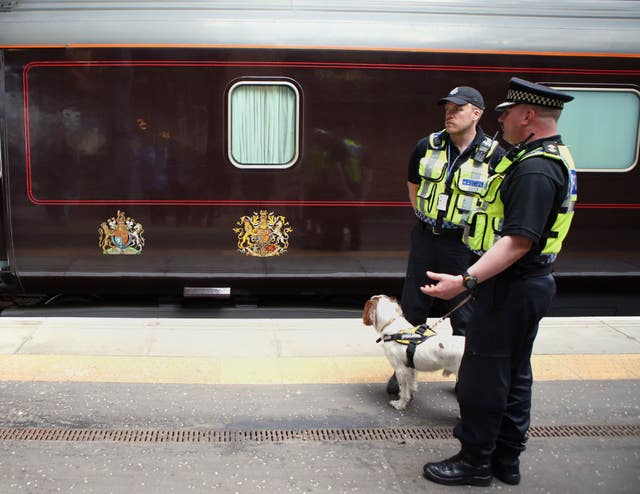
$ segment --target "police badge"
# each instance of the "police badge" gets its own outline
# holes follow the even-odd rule
[[[111,255],[126,254],[124,255],[137,254],[141,254],[145,241],[143,235],[144,229],[141,223],[136,222],[134,218],[126,217],[125,212],[117,210],[117,215],[106,220],[98,227],[99,239],[99,246],[102,250],[103,254]]]
[[[289,235],[293,230],[284,216],[277,216],[272,212],[269,213],[265,210],[260,210],[259,214],[255,212],[250,216],[242,216],[235,224],[239,227],[232,229],[238,236],[238,251],[248,256],[263,257],[279,256],[286,253],[289,245]]]

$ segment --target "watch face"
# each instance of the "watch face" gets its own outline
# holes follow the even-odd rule
[[[477,285],[477,279],[471,275],[468,274],[463,277],[463,286],[469,290],[470,290],[474,289]]]

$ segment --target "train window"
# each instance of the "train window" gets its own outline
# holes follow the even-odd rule
[[[286,168],[292,166],[297,159],[299,151],[299,92],[292,83],[281,81],[252,81],[240,81],[231,87],[228,97],[228,156],[232,163],[239,168]]]
[[[557,88],[574,96],[574,101],[564,107],[559,123],[559,132],[571,151],[576,167],[580,171],[596,171],[625,172],[634,168],[638,160],[638,151],[640,128],[640,92],[627,88]]]

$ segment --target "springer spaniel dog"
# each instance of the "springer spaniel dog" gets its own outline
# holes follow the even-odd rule
[[[394,370],[400,387],[399,399],[390,401],[391,405],[398,410],[404,410],[417,390],[416,371],[431,371],[443,370],[443,375],[457,375],[465,345],[465,337],[452,335],[450,331],[435,332],[425,325],[415,328],[403,316],[402,311],[395,298],[384,295],[375,295],[366,302],[363,313],[363,323],[367,326],[373,326],[380,336],[379,341],[383,341],[383,348],[386,356]],[[409,350],[414,341],[413,349]]]

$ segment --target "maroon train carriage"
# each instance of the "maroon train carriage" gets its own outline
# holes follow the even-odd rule
[[[455,3],[457,15],[445,15],[448,3],[398,1],[384,8],[377,2],[267,2],[238,1],[218,8],[206,2],[162,2],[162,10],[141,2],[77,2],[4,1],[0,15],[0,89],[2,165],[2,276],[6,293],[146,293],[187,295],[366,287],[370,291],[396,291],[403,279],[413,215],[405,188],[408,157],[419,137],[442,127],[443,115],[435,101],[457,84],[478,87],[489,105],[481,124],[488,135],[497,132],[497,115],[491,108],[504,96],[507,80],[514,75],[572,92],[576,100],[565,108],[559,127],[574,155],[579,173],[579,198],[573,227],[556,267],[559,279],[640,278],[640,217],[638,153],[640,110],[640,2],[569,2],[552,18],[545,15],[551,2],[537,2],[525,12],[508,1]]]

